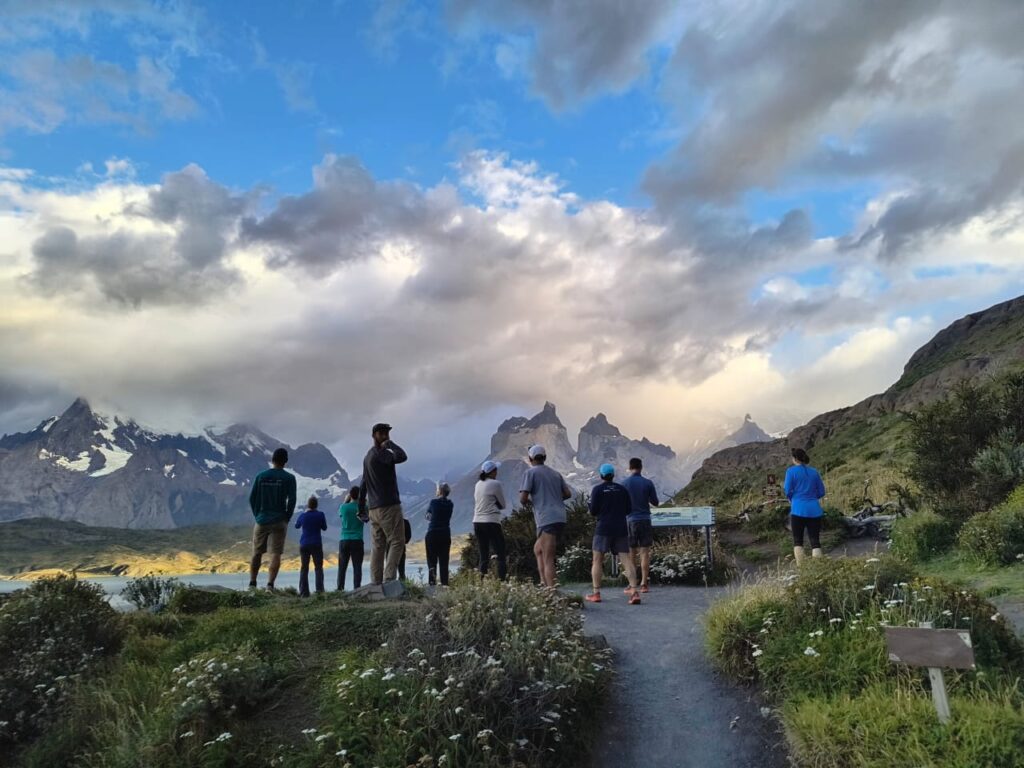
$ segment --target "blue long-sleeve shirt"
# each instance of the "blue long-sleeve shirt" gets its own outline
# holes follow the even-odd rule
[[[632,522],[651,519],[650,508],[659,506],[659,501],[655,487],[652,481],[639,474],[632,474],[624,479],[621,484],[629,493],[631,500],[631,510],[627,521]]]
[[[787,497],[791,502],[791,514],[796,516],[812,518],[821,517],[823,513],[819,500],[825,496],[826,491],[822,480],[817,470],[806,465],[794,465],[787,470],[784,483],[784,491]]]
[[[327,530],[327,522],[324,513],[318,509],[308,509],[300,514],[295,523],[295,528],[301,528],[300,547],[309,547],[322,546],[321,531]]]
[[[615,538],[628,536],[627,518],[631,509],[631,499],[628,491],[620,484],[606,481],[593,487],[589,502],[589,512],[597,518],[595,534]]]
[[[450,522],[453,511],[453,503],[450,499],[438,497],[431,500],[426,513],[426,517],[429,522],[427,532],[439,531],[444,532],[450,532]]]

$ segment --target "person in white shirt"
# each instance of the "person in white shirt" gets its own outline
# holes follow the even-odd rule
[[[500,463],[488,460],[482,464],[479,478],[474,491],[474,504],[473,527],[480,553],[479,566],[482,579],[488,574],[490,562],[490,554],[492,550],[497,557],[497,571],[499,579],[503,581],[507,580],[507,565],[506,544],[501,525],[502,513],[507,507],[502,483],[496,479]]]

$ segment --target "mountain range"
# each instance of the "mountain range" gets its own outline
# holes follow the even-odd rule
[[[513,417],[503,422],[491,438],[490,452],[471,470],[451,483],[454,508],[452,523],[453,533],[472,531],[473,493],[483,461],[490,460],[500,463],[497,477],[502,484],[510,507],[518,506],[518,489],[528,466],[526,458],[529,446],[541,443],[547,450],[547,465],[562,473],[571,487],[578,492],[586,494],[599,480],[597,468],[606,462],[614,465],[620,477],[626,473],[629,459],[638,456],[643,462],[645,475],[651,478],[665,500],[684,486],[702,459],[717,450],[743,441],[772,439],[747,416],[743,424],[738,430],[710,440],[698,441],[687,454],[678,454],[669,446],[653,442],[644,437],[638,440],[627,437],[601,412],[588,420],[580,430],[575,449],[553,403],[546,402],[540,412],[531,417]],[[417,503],[404,505],[416,538],[420,537],[428,526],[424,516],[429,498]]]
[[[268,465],[271,452],[280,445],[290,452],[288,470],[297,475],[299,503],[315,494],[325,509],[336,509],[350,486],[362,478],[351,478],[328,448],[319,442],[290,446],[250,425],[238,424],[222,429],[206,429],[198,434],[164,433],[144,427],[128,418],[100,413],[79,397],[62,414],[47,419],[30,431],[0,437],[0,482],[7,491],[0,501],[0,521],[42,517],[116,528],[163,529],[197,525],[244,525],[252,523],[247,501],[250,480]],[[742,439],[771,439],[748,418],[737,432],[698,443],[685,455],[677,455],[669,446],[627,437],[600,412],[581,428],[575,449],[552,403],[546,403],[536,416],[510,418],[497,427],[486,458],[504,462],[499,474],[513,505],[526,464],[524,458],[530,445],[541,442],[548,448],[548,464],[562,472],[573,487],[584,492],[597,482],[596,467],[610,461],[622,472],[633,455],[644,459],[645,471],[667,495],[683,486],[704,455]],[[424,513],[436,486],[433,480],[398,477],[405,509],[418,539],[426,529]],[[453,521],[453,533],[471,531],[472,495],[480,464],[452,484],[456,511]],[[328,521],[334,528],[335,516],[328,514]]]

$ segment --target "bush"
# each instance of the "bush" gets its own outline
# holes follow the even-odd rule
[[[39,732],[53,719],[63,701],[78,679],[90,673],[104,657],[119,650],[124,634],[123,622],[106,601],[102,587],[72,578],[60,576],[38,581],[28,588],[15,593],[0,606],[0,711],[0,743],[21,741]]]
[[[167,695],[174,706],[175,720],[194,734],[196,730],[208,732],[213,724],[220,722],[226,717],[236,715],[243,716],[254,711],[270,694],[271,668],[250,646],[242,646],[229,651],[212,651],[198,655],[173,669],[171,683]]]
[[[274,600],[274,595],[266,591],[240,591],[225,589],[215,590],[186,585],[174,590],[167,604],[169,610],[184,614],[198,614],[211,613],[221,608],[258,607]]]
[[[890,539],[890,550],[895,554],[911,562],[923,562],[948,550],[955,543],[958,527],[954,521],[940,516],[930,511],[921,511],[907,517],[898,519],[893,527]]]
[[[567,548],[565,552],[557,558],[556,564],[559,581],[564,583],[591,582],[591,570],[593,559],[591,546],[574,545]]]
[[[970,558],[992,565],[1007,565],[1024,559],[1024,485],[1012,493],[1004,503],[989,511],[976,514],[967,521],[960,532],[958,541],[961,548]]]
[[[140,610],[146,609],[159,610],[165,607],[173,595],[183,585],[177,578],[162,578],[152,575],[147,575],[142,577],[131,579],[121,591],[120,595]]]
[[[757,679],[756,658],[754,654],[759,648],[762,636],[777,622],[786,609],[787,598],[783,582],[778,580],[765,580],[735,591],[731,595],[712,604],[705,616],[706,633],[705,638],[706,648],[715,666],[733,679],[744,682],[752,682]]]
[[[797,766],[809,768],[863,768],[869,766],[947,766],[951,768],[973,768],[980,766],[1008,768],[1019,765],[1024,749],[1024,712],[1018,691],[998,692],[973,691],[968,695],[952,695],[950,701],[952,717],[949,726],[939,726],[929,692],[912,685],[877,684],[855,696],[843,695],[827,698],[800,698],[786,705],[783,710],[783,723],[792,758]]]
[[[506,543],[508,573],[511,578],[537,581],[538,575],[533,547],[536,541],[536,530],[532,509],[527,507],[517,509],[501,523]],[[567,504],[567,524],[559,540],[559,552],[563,553],[573,547],[584,547],[589,551],[591,547],[595,524],[594,518],[590,514],[585,496],[580,494]],[[475,536],[470,535],[461,552],[461,570],[471,570],[478,569],[479,549]],[[589,581],[589,572],[584,580]]]
[[[398,626],[385,647],[369,658],[346,653],[326,703],[330,718],[310,748],[309,763],[317,765],[346,765],[495,766],[518,765],[576,766],[588,754],[602,696],[609,677],[607,652],[595,650],[582,634],[582,617],[566,598],[522,584],[489,582],[454,588],[433,605],[412,607],[407,620]]]

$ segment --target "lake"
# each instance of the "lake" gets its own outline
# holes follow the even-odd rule
[[[199,586],[218,586],[238,590],[248,589],[248,573],[200,573],[174,576],[183,582]],[[90,577],[81,577],[101,586],[107,594],[111,596],[111,604],[118,608],[123,601],[118,595],[132,577],[116,576]],[[411,581],[427,582],[427,566],[425,561],[407,560],[406,575]],[[299,571],[279,571],[276,584],[277,588],[299,587]],[[0,592],[11,592],[28,586],[33,582],[20,580],[0,580]],[[325,568],[325,587],[329,590],[335,589],[337,580],[337,567]],[[362,581],[363,585],[370,583],[368,558],[364,561]],[[259,581],[261,588],[266,584],[266,567],[261,570]],[[346,581],[346,590],[352,590],[352,575],[350,567]],[[457,570],[459,561],[453,559],[450,568],[452,576]],[[314,576],[310,572],[310,588],[313,589]]]

